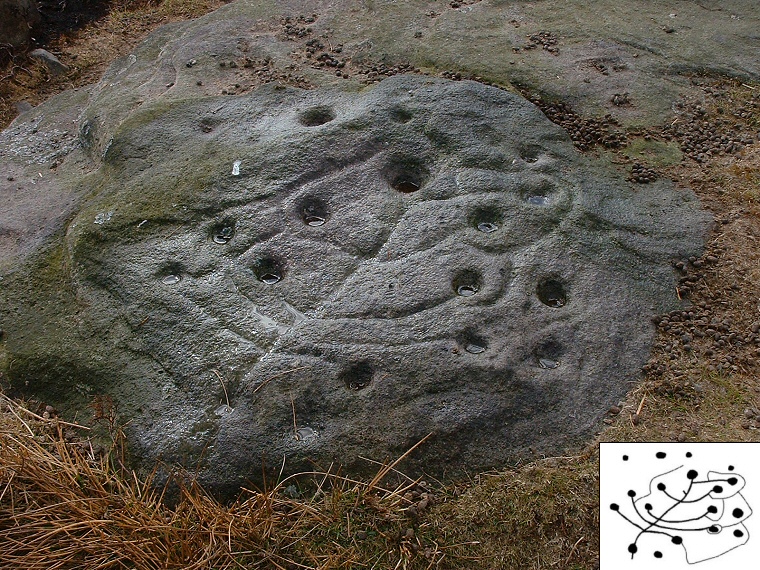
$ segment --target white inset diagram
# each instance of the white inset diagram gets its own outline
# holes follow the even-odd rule
[[[760,450],[757,444],[725,443],[695,444],[611,443],[600,445],[600,486],[601,568],[677,568],[699,564],[699,568],[756,568],[759,539],[752,540],[750,518],[753,514],[751,503],[757,504],[760,479]],[[754,564],[744,566],[744,559]]]

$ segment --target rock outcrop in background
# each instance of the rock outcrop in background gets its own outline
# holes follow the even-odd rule
[[[648,355],[653,332],[650,317],[679,306],[672,262],[700,253],[708,219],[691,192],[662,181],[635,187],[603,160],[581,156],[566,133],[521,96],[476,82],[402,74],[379,82],[382,76],[416,68],[361,64],[361,45],[338,47],[312,29],[314,16],[277,22],[257,20],[259,7],[239,2],[198,21],[159,30],[133,55],[116,62],[96,87],[60,96],[22,116],[0,138],[6,175],[1,181],[0,251],[3,373],[16,390],[36,394],[64,409],[85,411],[95,395],[107,394],[117,405],[138,462],[159,459],[200,467],[201,478],[219,491],[231,491],[266,468],[291,472],[340,463],[353,472],[375,471],[373,463],[400,454],[429,433],[434,434],[410,459],[409,469],[445,475],[494,467],[527,455],[530,448],[549,454],[591,435],[604,412],[627,392]],[[362,86],[342,75],[361,66],[370,85]],[[245,73],[251,81],[218,91]]]

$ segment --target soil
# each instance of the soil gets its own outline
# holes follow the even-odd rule
[[[653,129],[625,129],[607,117],[585,117],[573,111],[568,103],[530,96],[552,120],[565,128],[582,151],[610,158],[637,183],[645,184],[656,178],[668,178],[694,190],[716,220],[703,257],[673,261],[679,280],[676,294],[691,301],[691,308],[656,318],[658,332],[650,360],[642,372],[643,381],[635,386],[626,399],[611,409],[599,437],[568,466],[561,461],[550,464],[537,456],[537,463],[500,474],[499,483],[520,481],[532,469],[541,468],[547,485],[533,484],[534,493],[549,490],[548,480],[561,476],[572,479],[578,464],[594,467],[599,441],[760,441],[760,142],[760,85],[716,76],[693,76],[691,95],[676,103],[671,122]],[[0,127],[5,128],[17,114],[16,105],[24,100],[33,106],[60,92],[95,82],[113,58],[123,55],[160,24],[201,15],[223,4],[220,0],[198,0],[155,5],[148,2],[127,8],[126,0],[87,3],[83,0],[75,11],[54,15],[61,5],[45,4],[47,26],[37,40],[73,70],[66,76],[54,78],[23,54],[12,54],[0,72]],[[483,560],[509,560],[517,567],[529,560],[518,551],[527,543],[510,544],[495,531],[490,539],[487,524],[466,524],[480,516],[488,518],[494,480],[483,475],[465,488],[449,488],[449,500],[430,515],[429,524],[446,543],[461,545],[449,552],[460,567],[483,567]],[[577,540],[596,535],[594,517],[573,529],[560,531],[564,539],[541,550],[541,559],[569,562],[567,544],[576,545],[569,553],[577,567],[594,567],[599,547],[593,539]],[[584,484],[580,486],[589,506],[595,503],[595,484],[588,484],[588,469],[581,469]],[[545,38],[536,39],[543,50],[554,45]],[[615,104],[630,105],[623,93]],[[576,495],[571,484],[566,495]],[[462,546],[478,540],[479,546]]]

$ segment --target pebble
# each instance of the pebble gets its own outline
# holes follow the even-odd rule
[[[35,108],[33,107],[35,106],[31,105],[28,101],[23,100],[16,103],[15,106],[16,109],[19,114],[22,114]]]
[[[635,163],[632,165],[630,177],[629,179],[637,183],[647,183],[655,181],[657,179],[657,175],[655,171],[639,163]]]
[[[58,58],[46,50],[39,48],[29,52],[28,56],[38,61],[44,65],[51,75],[55,76],[62,75],[69,72],[69,67],[60,62]]]
[[[692,103],[680,103],[676,105],[681,111],[680,119],[667,127],[665,131],[666,137],[674,138],[678,141],[682,151],[693,160],[702,163],[719,154],[735,154],[742,151],[745,145],[754,143],[755,138],[754,134],[748,133],[745,127],[730,122],[725,118],[711,118],[701,105]],[[760,103],[754,104],[754,98],[752,103],[747,103],[760,108]],[[737,118],[744,119],[739,112]]]
[[[615,129],[617,123],[611,115],[606,115],[601,119],[585,119],[574,112],[569,104],[562,102],[546,102],[539,95],[522,94],[540,108],[551,121],[565,129],[578,149],[583,150],[588,150],[598,145],[608,148],[620,148],[627,140],[626,134]]]

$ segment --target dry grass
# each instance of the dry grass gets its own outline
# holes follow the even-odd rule
[[[553,458],[539,460],[515,470],[481,475],[460,496],[437,509],[430,515],[430,523],[444,540],[444,551],[454,558],[444,567],[471,570],[504,568],[525,569],[558,568],[569,570],[593,569],[599,550],[599,514],[598,501],[599,487],[599,462],[596,444],[577,457]]]
[[[115,429],[112,449],[99,455],[88,438],[72,433],[77,428],[58,419],[47,419],[28,410],[22,403],[3,397],[0,419],[0,567],[31,570],[133,568],[147,569],[310,568],[349,568],[367,565],[379,568],[430,568],[442,555],[433,542],[427,545],[406,520],[405,510],[412,502],[403,496],[417,486],[414,480],[392,490],[382,489],[382,480],[393,466],[385,466],[369,484],[355,481],[333,474],[311,474],[285,480],[266,491],[245,490],[234,504],[222,505],[184,475],[173,479],[180,492],[172,501],[165,501],[163,490],[152,485],[152,477],[141,478],[123,466],[120,433]],[[307,481],[308,497],[298,496],[297,486]]]
[[[598,552],[598,457],[595,444],[579,457],[541,459],[519,469],[478,476],[473,482],[431,491],[428,483],[409,480],[393,489],[383,489],[384,480],[403,458],[381,468],[369,483],[330,474],[311,473],[287,479],[266,491],[245,490],[233,504],[221,504],[183,473],[172,479],[179,491],[169,502],[150,477],[140,478],[120,461],[124,453],[122,434],[113,424],[109,425],[113,441],[110,451],[98,453],[85,428],[30,412],[32,406],[0,395],[0,568],[49,569],[77,569],[138,568],[143,569],[314,568],[474,569],[489,568],[592,568]]]

